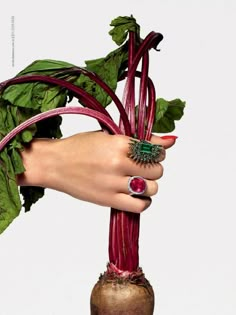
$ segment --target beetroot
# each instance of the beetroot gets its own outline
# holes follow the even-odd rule
[[[100,277],[98,281],[95,285],[92,291],[90,303],[91,307],[91,315],[152,315],[154,308],[154,293],[152,287],[143,274],[141,268],[136,272],[128,273],[130,272],[119,272],[111,263],[106,272],[102,275]]]

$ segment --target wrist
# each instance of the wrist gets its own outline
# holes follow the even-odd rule
[[[25,169],[24,173],[17,175],[17,182],[19,186],[33,186],[50,187],[51,178],[54,177],[55,171],[55,165],[58,160],[58,154],[57,145],[58,139],[51,139],[41,138],[39,139],[35,139],[30,142],[30,144],[26,145],[23,151],[20,152]]]

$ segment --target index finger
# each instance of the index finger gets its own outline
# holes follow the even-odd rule
[[[152,136],[150,140],[151,143],[154,144],[161,145],[166,149],[170,148],[171,147],[175,144],[176,140],[178,137],[173,135],[157,136],[153,134],[152,135]]]

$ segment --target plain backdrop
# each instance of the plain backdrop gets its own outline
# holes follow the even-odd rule
[[[0,81],[7,80],[35,60],[47,58],[67,61],[83,67],[85,60],[104,56],[116,47],[108,34],[111,20],[120,15],[133,15],[141,26],[141,36],[145,36],[152,30],[160,32],[165,36],[159,47],[161,52],[152,51],[150,55],[150,76],[155,84],[158,97],[169,99],[178,97],[186,101],[186,110],[182,121],[176,123],[176,129],[173,133],[179,137],[174,147],[168,150],[167,157],[163,164],[165,170],[163,178],[159,182],[159,193],[154,198],[151,208],[141,215],[140,250],[140,263],[156,294],[155,315],[236,315],[236,262],[235,245],[236,235],[235,178],[236,172],[235,133],[236,105],[235,100],[236,46],[235,42],[236,16],[236,2],[232,0],[178,0],[165,0],[74,1],[56,2],[50,1],[30,2],[22,1],[5,2],[0,13]],[[90,292],[100,273],[105,270],[108,259],[108,243],[109,209],[80,201],[59,192],[47,190],[44,198],[34,205],[30,213],[22,213],[0,237],[0,315],[89,315]],[[99,128],[98,123],[90,118],[69,115],[64,117],[62,128],[64,136]],[[14,15],[14,68],[11,61],[12,51],[11,19]]]

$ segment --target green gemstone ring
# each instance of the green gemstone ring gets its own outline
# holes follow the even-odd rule
[[[128,157],[130,158],[138,164],[145,164],[143,165],[150,164],[155,164],[160,162],[163,158],[165,153],[165,149],[160,145],[155,145],[148,142],[144,140],[138,141],[131,139],[131,141],[129,144],[129,148]]]

